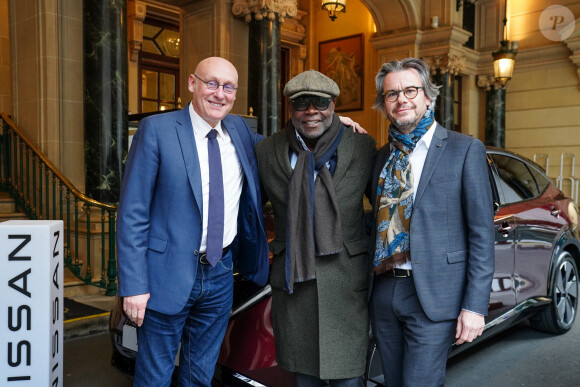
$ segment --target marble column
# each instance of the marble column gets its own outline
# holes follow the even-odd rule
[[[259,20],[253,19],[249,24],[249,54],[248,59],[249,63],[248,86],[248,105],[254,109],[254,115],[258,117],[258,132],[264,136],[268,136],[278,131],[281,124],[280,111],[280,23],[277,17],[272,20],[265,18]]]
[[[253,114],[258,117],[258,133],[268,136],[278,131],[281,125],[280,108],[281,95],[280,86],[280,26],[284,21],[286,17],[293,17],[297,15],[297,5],[296,0],[234,0],[232,7],[232,13],[237,16],[242,16],[249,25],[249,42],[248,63],[250,71],[248,77],[248,107],[253,108]]]
[[[106,203],[116,203],[119,199],[124,161],[128,145],[127,98],[127,15],[126,0],[107,1],[93,0],[83,0],[84,79],[84,128],[85,150],[85,189],[88,196],[98,201]]]
[[[439,95],[435,110],[435,118],[441,125],[450,130],[454,130],[454,100],[455,78],[453,74],[448,71],[443,71],[438,68],[433,76],[434,84],[441,86]]]
[[[505,89],[497,85],[491,85],[486,91],[486,106],[485,129],[485,145],[501,148],[505,148],[505,99],[506,93]]]

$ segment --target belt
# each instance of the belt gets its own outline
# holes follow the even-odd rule
[[[207,256],[206,252],[204,252],[199,254],[199,262],[200,264],[209,265],[210,263],[207,259],[206,255]],[[222,249],[222,257],[226,255],[229,252],[230,248],[231,245],[230,245]]]
[[[406,269],[393,268],[386,271],[383,274],[390,277],[401,278],[405,278],[412,277],[412,270]]]

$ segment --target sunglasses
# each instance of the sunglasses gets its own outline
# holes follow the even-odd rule
[[[291,101],[293,106],[296,111],[304,111],[308,110],[309,106],[312,104],[314,108],[320,111],[327,110],[332,100],[331,98],[322,97],[318,96],[301,96],[296,98]]]

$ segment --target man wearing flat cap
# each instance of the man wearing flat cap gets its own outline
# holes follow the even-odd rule
[[[368,340],[367,277],[368,242],[363,223],[363,195],[372,164],[376,143],[372,137],[347,131],[334,112],[336,97],[341,93],[335,81],[316,71],[308,70],[288,81],[283,94],[288,98],[291,117],[285,129],[262,141],[256,147],[259,172],[264,191],[272,204],[275,220],[275,238],[269,245],[274,256],[271,267],[272,313],[277,361],[282,368],[295,374],[296,386],[316,386],[327,380],[330,386],[362,386]]]

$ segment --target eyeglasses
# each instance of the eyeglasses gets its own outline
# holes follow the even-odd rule
[[[331,98],[322,97],[318,96],[301,96],[296,98],[291,101],[296,111],[307,111],[311,104],[315,107],[314,108],[320,111],[325,111],[329,106],[332,100]]]
[[[237,88],[235,87],[231,84],[222,84],[224,85],[217,84],[219,83],[213,80],[211,81],[205,81],[195,74],[194,75],[194,76],[205,84],[208,90],[216,90],[221,86],[222,86],[224,93],[228,94],[232,94],[236,92]]]
[[[423,87],[409,86],[411,87],[407,87],[402,90],[388,90],[382,93],[382,94],[385,98],[385,100],[389,102],[393,102],[397,101],[399,97],[399,93],[403,92],[405,97],[409,99],[413,99],[417,96],[419,89],[424,89]]]

